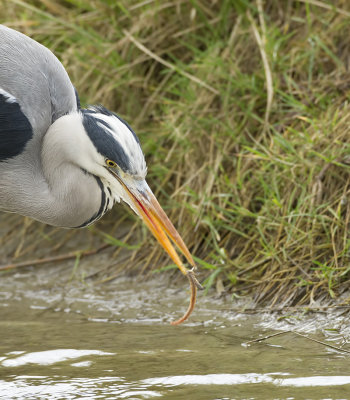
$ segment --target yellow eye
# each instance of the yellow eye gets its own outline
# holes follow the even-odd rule
[[[117,163],[112,160],[108,159],[106,160],[106,164],[110,167],[116,167]]]

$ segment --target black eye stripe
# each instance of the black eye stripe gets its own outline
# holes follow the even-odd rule
[[[85,130],[96,149],[99,153],[108,159],[113,160],[118,160],[118,165],[124,172],[128,172],[132,173],[133,171],[130,158],[129,157],[119,142],[106,130],[107,124],[110,130],[110,126],[105,122],[97,118],[91,111],[82,109],[81,111],[83,118],[83,123]]]

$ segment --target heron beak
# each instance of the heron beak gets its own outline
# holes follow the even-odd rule
[[[171,243],[169,238],[173,241],[178,248],[183,254],[191,266],[195,269],[196,267],[192,257],[181,237],[161,207],[153,193],[144,180],[138,188],[129,186],[119,179],[136,211],[164,249],[185,276],[189,272],[184,266],[182,262]]]
[[[147,184],[145,180],[136,180],[125,177],[121,178],[117,172],[109,170],[124,189],[125,193],[123,200],[127,202],[132,209],[142,218],[144,222],[173,261],[184,275],[189,279],[191,294],[189,306],[186,312],[180,319],[171,322],[172,325],[178,325],[188,319],[192,312],[195,306],[197,289],[203,289],[196,277],[194,272],[196,267],[190,253],[179,234],[159,204],[153,193]],[[169,237],[183,254],[189,263],[193,268],[189,270],[185,268],[181,260],[170,241]]]

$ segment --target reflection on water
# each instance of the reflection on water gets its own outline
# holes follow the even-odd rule
[[[119,399],[149,399],[159,397],[163,397],[161,393],[143,388],[141,383],[134,387],[132,383],[123,382],[126,380],[111,377],[103,377],[95,379],[79,378],[58,381],[54,381],[47,377],[35,377],[21,376],[15,378],[13,382],[8,382],[0,381],[1,389],[1,398],[8,399],[16,398],[21,399],[82,399],[98,399],[112,398]]]
[[[30,353],[13,358],[7,358],[3,357],[3,361],[1,363],[2,366],[7,367],[14,367],[21,366],[27,364],[50,365],[67,360],[89,355],[104,355],[109,354],[113,355],[113,353],[108,353],[96,350],[86,350],[64,349],[56,349],[54,350],[50,350]],[[11,352],[7,354],[9,355],[16,354],[24,352]]]
[[[1,389],[1,398],[41,399],[46,398],[54,399],[73,398],[86,398],[90,396],[94,398],[106,398],[127,399],[146,399],[164,397],[166,393],[176,392],[174,387],[184,385],[191,385],[195,388],[190,398],[197,399],[204,398],[202,388],[196,388],[197,385],[212,386],[210,385],[230,386],[232,393],[236,390],[235,386],[251,384],[255,386],[260,383],[268,383],[279,387],[283,386],[296,387],[341,386],[350,384],[350,376],[335,376],[331,377],[325,376],[302,378],[282,378],[283,374],[278,373],[261,375],[252,373],[253,374],[245,374],[229,375],[231,374],[181,376],[150,379],[137,382],[127,382],[125,378],[110,377],[88,378],[77,378],[54,380],[46,376],[15,376],[12,382],[0,381]],[[162,387],[158,390],[154,388],[155,384]],[[219,388],[218,394],[225,389]]]
[[[97,379],[77,378],[58,381],[54,381],[47,377],[35,377],[21,376],[15,378],[14,382],[0,382],[1,386],[1,397],[9,399],[14,397],[10,396],[18,396],[15,398],[31,399],[48,398],[53,399],[76,398],[87,398],[88,395],[92,398],[112,398],[109,396],[118,396],[114,398],[131,398],[136,395],[140,398],[148,398],[161,396],[161,394],[140,388],[130,389],[130,384],[123,382],[123,379],[103,377]]]
[[[187,303],[186,293],[153,283],[136,284],[127,280],[116,282],[109,286],[93,288],[77,284],[62,286],[58,277],[56,287],[49,286],[46,275],[38,273],[30,288],[21,275],[0,280],[0,294],[2,301],[0,307],[0,399],[151,399],[156,398],[201,400],[268,399],[347,399],[350,395],[349,356],[292,334],[277,336],[266,341],[247,346],[246,341],[272,332],[272,320],[241,316],[217,311],[223,305],[208,298],[199,298],[199,306],[188,323],[175,328],[168,323]],[[335,345],[341,343],[342,333],[322,334],[319,330],[312,335]]]
[[[299,387],[322,386],[339,386],[350,384],[350,376],[319,376],[295,378],[282,378],[282,376],[291,375],[288,373],[276,373],[264,374],[249,373],[245,374],[218,374],[196,375],[174,376],[170,377],[154,378],[143,380],[142,383],[167,386],[192,385],[239,385],[246,384],[269,383],[278,386],[292,386]]]

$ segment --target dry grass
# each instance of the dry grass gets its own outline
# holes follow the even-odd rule
[[[314,301],[330,302],[347,291],[350,270],[349,257],[349,123],[350,4],[345,0],[331,2],[308,0],[281,1],[177,0],[164,1],[42,0],[32,1],[11,0],[11,6],[3,7],[0,21],[31,36],[49,47],[60,57],[85,103],[102,103],[127,119],[139,134],[149,165],[148,181],[204,271],[208,288],[214,284],[237,295],[253,294],[255,305],[308,305]],[[133,271],[144,271],[151,266],[168,265],[168,261],[158,246],[149,246],[149,236],[129,212],[125,218],[125,209],[117,208],[88,232],[69,232],[42,226],[19,218],[2,216],[3,243],[9,243],[6,229],[8,221],[19,224],[16,245],[6,247],[8,260],[31,258],[62,251],[73,236],[76,249],[97,247],[103,239],[100,232],[118,237],[110,268],[103,272],[113,276],[116,263],[121,268],[132,266]],[[128,259],[122,263],[119,258],[124,244],[138,246],[128,251]],[[42,233],[36,247],[30,243],[29,229]],[[347,304],[350,298],[344,294],[342,301]]]

